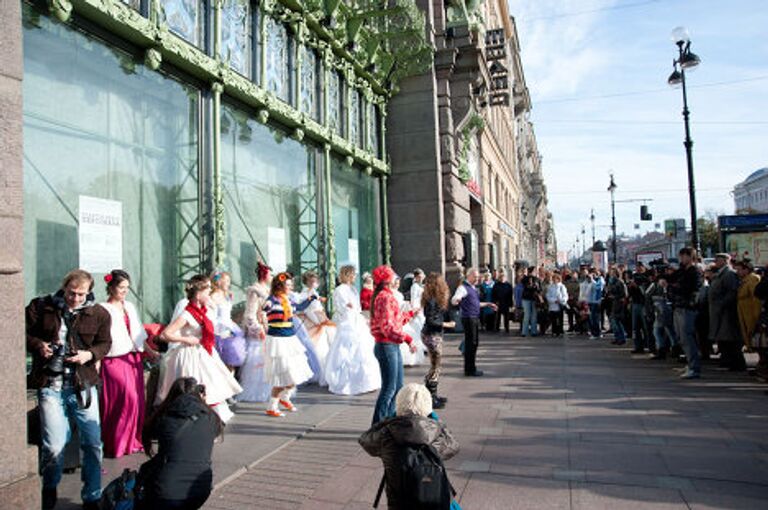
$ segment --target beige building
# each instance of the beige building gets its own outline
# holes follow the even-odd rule
[[[504,0],[452,2],[423,0],[416,3],[426,14],[428,36],[435,49],[434,64],[426,73],[403,80],[399,94],[389,103],[386,140],[392,167],[387,196],[394,267],[402,273],[415,267],[447,273],[449,280],[456,281],[465,266],[511,267],[521,258],[531,263],[543,263],[554,246],[552,219],[546,207],[546,192],[541,175],[541,163],[528,115],[531,105],[522,67],[517,32]]]

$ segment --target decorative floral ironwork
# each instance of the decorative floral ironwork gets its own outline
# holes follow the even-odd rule
[[[250,19],[249,12],[251,3],[247,0],[223,0],[221,11],[221,59],[230,64],[231,68],[248,77],[250,70]]]
[[[199,46],[201,42],[201,31],[202,9],[201,0],[163,0],[162,5],[162,11],[164,19],[170,29],[191,43]]]
[[[353,143],[353,145],[358,146],[360,145],[361,126],[360,119],[361,114],[360,103],[360,94],[358,90],[353,90],[350,95],[349,122],[349,141]]]
[[[137,10],[141,10],[141,0],[122,0],[123,2],[124,3]]]
[[[265,58],[266,88],[271,92],[284,101],[288,101],[289,97],[288,54],[288,36],[286,27],[271,17],[266,17],[265,21],[266,31],[266,54]]]

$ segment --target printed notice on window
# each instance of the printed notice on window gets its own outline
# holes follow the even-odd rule
[[[349,263],[356,268],[358,272],[360,271],[359,260],[359,246],[358,239],[348,238],[348,251]]]
[[[287,270],[287,255],[285,229],[280,228],[268,227],[267,231],[268,243],[268,261],[265,262],[272,268],[274,272],[281,272]]]
[[[107,273],[114,269],[123,268],[122,257],[122,233],[123,229],[122,212],[122,202],[81,195],[79,199],[79,226],[78,230],[79,246],[79,267],[92,273]]]

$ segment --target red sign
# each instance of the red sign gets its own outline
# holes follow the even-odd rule
[[[469,180],[466,184],[466,185],[470,192],[471,193],[477,198],[481,198],[482,194],[481,188],[477,182],[473,180]]]

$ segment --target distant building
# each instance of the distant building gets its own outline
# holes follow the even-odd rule
[[[734,198],[736,214],[747,214],[764,213],[768,212],[768,166],[757,170],[751,174],[742,182],[736,185],[732,193]]]

